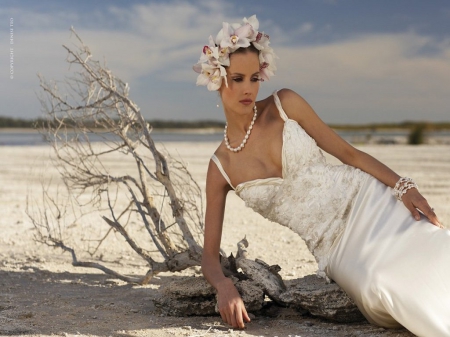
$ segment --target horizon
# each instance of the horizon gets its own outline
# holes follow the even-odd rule
[[[402,120],[404,121],[392,122],[387,122],[361,123],[357,124],[347,123],[328,123],[327,125],[333,128],[336,127],[362,128],[391,127],[401,127],[406,128],[424,124],[430,126],[445,126],[445,129],[450,129],[450,121],[440,121],[418,120]],[[219,120],[204,119],[192,120],[168,119],[146,119],[149,123],[187,124],[187,128],[191,128],[188,125],[203,123],[218,124],[225,124],[225,121]],[[14,122],[32,123],[46,119],[42,117],[30,118],[18,118],[0,115],[0,129],[11,128],[30,128],[34,126],[20,127],[22,126],[2,126],[1,123],[8,119]],[[210,128],[214,126],[203,126],[197,128]],[[184,128],[180,126],[174,128]],[[153,128],[157,129],[158,125]]]

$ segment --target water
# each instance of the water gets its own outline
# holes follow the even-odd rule
[[[41,145],[45,144],[45,140],[40,134],[33,132],[0,132],[0,146],[6,146],[4,145],[13,146],[36,145]]]
[[[365,143],[390,144],[399,143],[406,143],[407,137],[409,130],[377,131],[364,130],[356,131],[342,131],[340,130],[336,132],[348,142],[356,144]],[[223,135],[222,131],[208,132],[206,131],[201,133],[197,132],[181,131],[160,131],[154,130],[151,134],[154,142],[218,142],[222,140]],[[0,146],[38,146],[48,144],[44,136],[33,130],[22,131],[16,131],[9,129],[6,133],[0,129]],[[450,138],[450,130],[427,132],[426,137],[434,138],[434,143],[447,143]],[[99,136],[92,133],[89,137],[92,142],[105,141]],[[108,135],[107,139],[114,140],[114,136]]]
[[[199,133],[178,131],[180,132],[160,131],[154,131],[151,133],[152,139],[156,142],[208,142],[215,141],[219,142],[223,136],[223,131]],[[14,131],[2,132],[0,128],[0,146],[39,146],[49,144],[45,136],[35,131]],[[91,142],[105,141],[102,137],[95,134],[90,134],[89,138]],[[118,140],[118,137],[111,135],[104,137],[110,140]]]

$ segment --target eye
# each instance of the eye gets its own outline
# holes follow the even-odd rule
[[[242,82],[242,77],[236,77],[231,79],[234,81],[237,82]]]
[[[258,82],[262,80],[258,77],[253,77],[252,80],[254,82]]]

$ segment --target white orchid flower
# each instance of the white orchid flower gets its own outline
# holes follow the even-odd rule
[[[260,64],[267,63],[271,65],[273,67],[275,67],[275,58],[277,57],[274,53],[272,48],[269,47],[262,50],[260,50],[259,57]]]
[[[264,62],[264,63],[260,65],[260,77],[262,81],[269,80],[271,76],[275,75],[274,74],[274,73],[270,68],[268,63]]]
[[[263,32],[259,32],[256,34],[255,41],[252,42],[256,49],[257,48],[259,50],[263,50],[267,48],[271,48],[269,46],[270,42],[269,40],[269,36]]]
[[[213,91],[219,90],[222,84],[222,80],[225,80],[225,84],[227,88],[228,86],[226,75],[226,70],[224,67],[220,66],[211,74],[210,79],[210,81],[207,86],[208,90]]]
[[[269,36],[263,32],[258,32],[259,22],[255,15],[248,18],[244,18],[242,24],[235,23],[231,24],[224,22],[222,28],[217,35],[215,40],[210,36],[208,45],[204,46],[198,63],[193,68],[199,75],[197,79],[197,85],[205,85],[211,91],[218,90],[221,86],[224,79],[225,85],[228,86],[225,67],[230,65],[230,54],[240,48],[245,48],[253,44],[255,48],[259,50],[259,57],[261,80],[268,80],[273,75],[276,69],[275,60],[277,57],[270,46]]]
[[[239,48],[247,48],[250,44],[249,37],[252,33],[252,27],[248,24],[241,26],[237,27],[237,25],[232,26],[228,23],[224,22],[222,30],[218,34],[216,38],[216,44],[218,41],[221,48],[226,47],[230,48],[230,52],[233,52]]]
[[[203,48],[199,63],[206,62],[212,59],[218,59],[219,57],[219,49],[216,45],[211,35],[209,38],[209,45],[205,45]]]
[[[250,24],[252,27],[252,34],[249,38],[251,39],[249,40],[255,40],[258,33],[259,26],[259,22],[255,14],[247,19],[248,18],[244,17],[243,22],[245,24]]]
[[[219,47],[218,51],[219,57],[218,59],[219,63],[220,63],[225,66],[229,66],[230,64],[229,56],[230,52],[228,47]]]
[[[220,65],[207,63],[200,64],[196,64],[193,69],[197,72],[201,74],[197,77],[197,81],[196,85],[203,85],[207,86],[208,90],[213,91],[217,90],[222,86],[222,80],[224,77],[226,86],[228,87],[226,76],[226,69]]]

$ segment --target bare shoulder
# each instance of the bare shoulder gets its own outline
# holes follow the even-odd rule
[[[257,100],[258,111],[263,111],[270,107],[273,103],[273,95],[270,95],[265,98],[258,101]]]
[[[264,120],[269,123],[273,123],[274,120],[279,120],[280,116],[274,100],[274,95],[272,94],[257,102],[258,107],[258,111],[259,117],[257,118]]]
[[[208,167],[207,174],[206,185],[206,189],[207,195],[209,192],[216,193],[220,191],[227,193],[231,188],[226,180],[222,174],[217,164],[211,159]],[[221,144],[215,152],[214,154],[222,165],[227,165],[229,159],[227,154],[224,150],[223,144]]]
[[[220,162],[221,164],[224,168],[228,166],[229,162],[230,159],[228,150],[227,150],[223,140],[222,141],[214,153],[214,154]],[[213,162],[212,157],[210,162],[214,164],[214,165],[217,169],[217,165],[214,163]]]
[[[279,91],[279,96],[283,109],[290,118],[298,122],[298,123],[306,132],[310,136],[314,139],[319,147],[325,151],[336,157],[345,163],[349,163],[351,159],[348,159],[355,156],[355,149],[338,135],[328,126],[324,123],[307,102],[298,94],[294,91],[289,89],[283,89]]]
[[[290,89],[284,88],[278,91],[278,96],[282,105],[283,109],[289,117],[295,120],[299,121],[308,116],[309,114],[314,113],[311,107],[304,98],[294,91]]]

